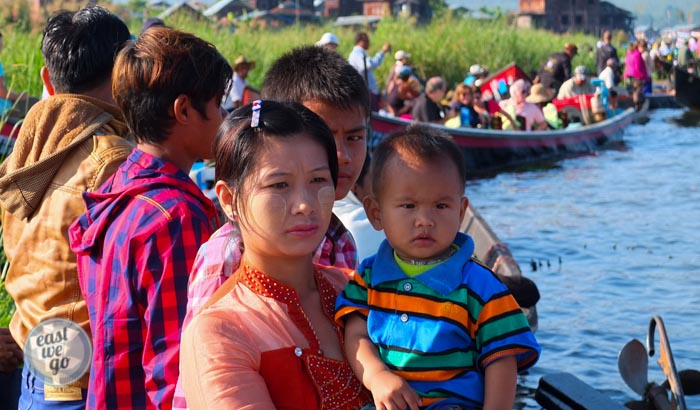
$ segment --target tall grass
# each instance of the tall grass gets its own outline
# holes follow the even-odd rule
[[[423,78],[439,75],[444,77],[450,85],[463,80],[470,66],[477,63],[486,66],[493,72],[510,63],[515,62],[528,73],[534,73],[552,52],[562,51],[566,41],[578,44],[580,55],[574,59],[574,65],[583,64],[594,70],[596,38],[582,34],[557,35],[547,31],[531,29],[519,29],[512,25],[506,17],[493,20],[466,19],[447,13],[443,17],[434,19],[429,25],[416,26],[406,19],[384,19],[371,34],[370,53],[377,52],[383,43],[391,43],[394,51],[401,49],[411,52],[413,65]],[[177,19],[165,22],[174,27],[194,33],[211,42],[231,61],[241,54],[258,62],[255,68],[249,75],[249,82],[255,86],[261,86],[266,70],[274,60],[293,47],[316,42],[325,31],[333,31],[340,40],[339,53],[346,57],[354,46],[354,37],[359,29],[335,27],[329,24],[318,26],[296,26],[275,30],[265,30],[242,24],[234,34],[226,28],[218,28],[207,22],[198,22],[186,19]],[[382,66],[374,72],[381,87],[394,60],[392,55],[386,57]]]

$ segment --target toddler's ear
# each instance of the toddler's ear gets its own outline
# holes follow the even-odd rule
[[[464,219],[465,214],[469,204],[469,201],[467,197],[463,197],[461,201],[460,208],[460,221],[463,221]]]
[[[380,213],[378,202],[374,196],[375,195],[368,195],[362,200],[365,211],[369,221],[375,230],[382,231],[383,227],[381,219],[381,211]]]

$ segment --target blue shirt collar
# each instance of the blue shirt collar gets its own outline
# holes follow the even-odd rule
[[[463,233],[458,232],[453,243],[460,249],[446,261],[412,278],[440,293],[446,295],[454,291],[463,281],[463,268],[469,261],[474,251],[474,243],[471,237]],[[371,278],[371,286],[374,287],[381,283],[389,281],[411,279],[403,272],[394,259],[394,251],[386,239],[381,244],[373,262]]]

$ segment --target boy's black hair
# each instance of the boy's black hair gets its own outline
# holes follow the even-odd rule
[[[421,161],[442,163],[446,160],[452,161],[457,169],[463,191],[466,185],[466,165],[462,152],[449,134],[430,126],[421,124],[412,124],[403,130],[393,133],[380,142],[372,154],[371,175],[372,184],[371,188],[375,196],[378,196],[382,181],[382,175],[387,164],[392,157],[401,153],[406,153]]]
[[[49,19],[44,29],[41,45],[42,54],[54,88],[58,93],[83,93],[96,87],[111,79],[111,73],[117,53],[130,38],[128,27],[121,19],[104,8],[95,5],[86,7],[75,12],[63,11]]]
[[[261,92],[263,98],[284,101],[295,101],[303,104],[312,101],[317,101],[328,105],[333,108],[343,110],[350,110],[361,109],[364,116],[368,116],[370,111],[369,102],[369,92],[362,76],[343,58],[338,54],[323,47],[315,46],[303,46],[294,49],[282,56],[272,64],[265,77]]]

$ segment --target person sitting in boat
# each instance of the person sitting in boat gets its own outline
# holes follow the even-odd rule
[[[463,83],[459,83],[456,87],[453,98],[453,100],[449,107],[451,112],[451,117],[445,124],[446,126],[450,126],[449,122],[454,122],[453,127],[470,127],[475,128],[481,126],[485,122],[474,108],[473,103],[473,91],[471,87]]]
[[[488,75],[488,71],[485,68],[478,64],[475,64],[470,67],[468,75],[465,78],[463,82],[466,85],[471,87],[476,86],[476,82],[479,80],[483,81]]]
[[[548,126],[543,114],[539,107],[535,104],[526,101],[526,96],[530,86],[522,79],[518,79],[509,87],[510,98],[503,100],[499,102],[499,113],[502,117],[502,129],[507,130],[516,130],[521,129],[526,131],[537,130],[547,130]]]
[[[551,102],[554,97],[554,89],[547,89],[543,84],[539,83],[533,85],[530,89],[529,95],[526,99],[526,102],[537,105],[541,111],[547,124],[550,129],[557,129],[562,128],[563,124],[561,119],[559,118],[558,111],[555,105]]]
[[[490,121],[491,116],[485,101],[482,98],[482,92],[479,86],[475,86],[472,91],[473,95],[473,103],[472,105],[474,109],[480,116],[484,122],[483,128],[487,128]],[[479,82],[477,79],[477,85]]]
[[[574,97],[580,95],[591,94],[595,92],[595,87],[590,82],[588,76],[588,71],[586,67],[582,65],[580,65],[575,68],[573,77],[564,82],[558,91],[557,98],[562,99]]]
[[[511,409],[515,400],[517,373],[535,365],[541,350],[516,300],[491,271],[472,259],[475,244],[470,236],[459,231],[469,201],[464,195],[466,176],[464,156],[448,134],[426,125],[414,124],[382,141],[372,155],[371,196],[365,200],[368,217],[375,229],[383,229],[387,237],[373,257],[365,259],[336,301],[335,324],[344,327],[346,357],[358,377],[371,392],[377,409],[454,409],[470,408]]]
[[[420,94],[420,84],[413,78],[411,68],[405,65],[388,85],[386,93],[387,111],[394,116],[406,118],[411,118],[410,114],[415,100]]]
[[[539,71],[533,83],[541,83],[548,88],[553,88],[557,92],[563,83],[570,78],[572,73],[571,64],[572,59],[578,54],[578,49],[576,45],[571,43],[566,43],[562,52],[552,54],[548,56],[547,60]]]
[[[440,77],[431,77],[426,83],[424,91],[416,99],[413,105],[411,113],[413,120],[421,122],[435,123],[442,124],[446,118],[446,110],[441,101],[445,94],[446,90],[446,84],[444,79]]]

